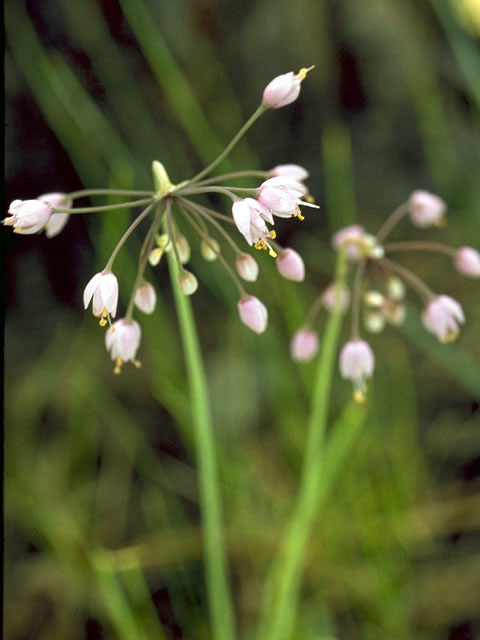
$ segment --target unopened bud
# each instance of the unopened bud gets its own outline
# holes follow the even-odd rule
[[[397,277],[390,277],[387,282],[387,290],[389,297],[396,301],[400,301],[404,298],[405,292],[405,286],[403,282]]]
[[[149,264],[152,266],[157,266],[159,263],[163,255],[165,250],[160,248],[156,248],[151,251],[148,258]]]
[[[212,238],[208,238],[208,240],[202,240],[201,245],[201,253],[203,258],[207,261],[212,261],[216,260],[220,251],[220,245],[216,240]]]
[[[184,235],[180,235],[176,237],[175,242],[179,256],[180,262],[184,264],[188,263],[191,253],[190,246],[187,239]]]
[[[192,295],[197,290],[198,286],[198,281],[194,274],[184,269],[180,274],[178,280],[180,289],[184,295]]]
[[[256,281],[258,275],[259,269],[258,265],[254,258],[248,254],[244,253],[240,253],[237,257],[235,262],[235,266],[238,273],[243,280],[247,281],[252,282]]]
[[[379,291],[371,290],[364,293],[364,301],[367,306],[375,308],[381,308],[384,303],[384,297]]]
[[[166,232],[162,234],[157,234],[155,238],[155,244],[160,248],[168,252],[171,248],[171,244],[169,236]]]
[[[385,318],[382,312],[368,312],[364,318],[364,323],[365,329],[371,333],[380,333],[383,329],[385,325]]]

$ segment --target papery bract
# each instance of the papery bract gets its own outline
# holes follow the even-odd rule
[[[266,329],[268,320],[268,313],[266,307],[259,299],[254,296],[249,295],[239,301],[237,305],[241,321],[249,328],[256,333],[259,334],[263,333]]]
[[[311,329],[303,328],[300,329],[293,335],[290,346],[290,351],[292,359],[298,362],[307,362],[314,358],[318,351],[319,347],[319,341],[317,333]]]
[[[434,298],[425,308],[422,315],[423,325],[430,331],[435,334],[441,342],[449,342],[455,340],[459,333],[460,329],[459,325],[464,323],[465,319],[462,307],[456,300],[446,295],[441,295]]]

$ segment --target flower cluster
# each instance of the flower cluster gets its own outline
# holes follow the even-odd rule
[[[301,256],[291,248],[283,248],[276,241],[276,232],[272,229],[277,218],[304,218],[300,207],[317,208],[304,183],[309,174],[304,168],[294,164],[279,165],[268,171],[241,171],[208,178],[216,166],[228,155],[240,138],[263,112],[290,104],[299,96],[301,84],[310,69],[303,68],[296,75],[292,72],[274,78],[265,88],[260,106],[220,155],[205,169],[190,179],[173,185],[161,162],[153,162],[154,191],[92,189],[70,193],[49,193],[32,200],[12,202],[3,225],[12,226],[15,233],[32,234],[44,231],[49,238],[58,234],[66,224],[70,215],[130,208],[144,207],[119,240],[103,270],[92,277],[85,287],[83,299],[85,310],[91,303],[93,315],[99,319],[100,326],[107,327],[106,347],[115,363],[114,373],[119,373],[124,362],[131,362],[139,366],[136,356],[141,338],[141,328],[133,316],[135,308],[146,314],[154,312],[157,292],[144,275],[147,266],[156,267],[165,253],[170,253],[177,265],[179,290],[185,295],[192,295],[198,288],[197,277],[184,266],[189,262],[191,251],[187,238],[180,230],[182,224],[187,224],[198,238],[202,257],[208,261],[218,261],[231,278],[239,293],[238,312],[241,321],[255,333],[263,333],[267,327],[268,315],[265,305],[257,298],[246,291],[242,282],[255,283],[259,272],[258,262],[237,244],[237,240],[223,226],[233,224],[250,247],[266,251],[275,259],[278,271],[283,277],[298,282],[304,280],[305,268]],[[150,222],[140,254],[138,272],[124,317],[114,322],[118,307],[119,285],[112,269],[118,252],[134,230],[148,217]],[[89,207],[73,207],[73,202],[80,198],[98,195],[128,196],[131,200],[113,205]],[[208,207],[200,199],[210,194],[217,194],[231,200],[231,216]],[[234,253],[233,267],[223,253],[221,246],[223,240]],[[239,179],[258,180],[257,186],[237,186]],[[236,186],[226,186],[230,180]]]
[[[338,282],[332,283],[314,302],[303,327],[296,332],[291,343],[291,354],[293,359],[299,362],[307,362],[315,356],[319,348],[318,336],[312,326],[322,307],[329,311],[338,306],[342,312],[346,312],[352,299],[352,338],[342,347],[339,363],[342,378],[352,380],[356,402],[365,402],[367,388],[366,381],[373,373],[375,362],[374,354],[368,343],[360,338],[360,317],[367,332],[380,333],[386,325],[400,326],[404,321],[406,313],[404,298],[407,286],[416,291],[424,303],[422,318],[423,326],[443,343],[455,340],[465,319],[463,310],[459,302],[447,295],[437,295],[415,274],[390,258],[391,253],[407,251],[431,251],[445,254],[451,258],[456,269],[464,275],[480,279],[480,254],[476,249],[466,246],[456,248],[435,242],[421,241],[385,242],[386,238],[402,218],[408,215],[413,225],[422,228],[445,225],[447,207],[445,202],[436,195],[423,191],[414,191],[408,200],[394,211],[375,235],[370,235],[361,225],[352,225],[336,232],[331,240],[334,250],[344,252],[347,263],[345,278],[354,271],[352,296],[347,286],[338,290]]]

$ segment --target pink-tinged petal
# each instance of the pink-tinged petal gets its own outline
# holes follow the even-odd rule
[[[430,331],[435,334],[441,342],[449,342],[455,340],[459,333],[460,329],[459,325],[465,322],[463,310],[459,303],[454,299],[445,295],[441,295],[434,298],[425,308],[422,315],[423,325]]]
[[[147,314],[151,314],[154,310],[156,303],[156,295],[154,287],[148,282],[145,282],[136,290],[134,300],[135,305],[143,312]]]
[[[417,226],[423,228],[431,226],[438,226],[442,224],[447,210],[447,205],[441,198],[434,194],[421,190],[417,190],[410,195],[408,202],[409,212],[412,223]]]
[[[242,253],[237,256],[235,264],[237,272],[243,280],[247,281],[252,282],[256,281],[258,275],[259,269],[258,264],[253,257],[246,253]]]
[[[232,215],[235,223],[237,227],[240,232],[245,238],[249,245],[253,245],[253,241],[251,233],[250,216],[250,209],[248,205],[245,201],[238,201],[233,204],[232,209]]]
[[[52,214],[45,228],[45,233],[48,238],[51,238],[59,234],[63,229],[67,223],[69,219],[69,214],[57,213],[56,214]]]
[[[268,320],[268,313],[264,304],[257,298],[253,296],[249,296],[240,300],[237,305],[241,321],[249,328],[256,333],[259,334],[263,333],[266,329]]]
[[[361,403],[365,402],[366,394],[366,385],[365,380],[373,374],[375,360],[374,355],[368,343],[362,340],[351,340],[344,345],[340,354],[339,362],[341,374],[344,379],[351,379],[354,389],[354,397],[355,401]]]
[[[302,328],[295,333],[291,341],[290,350],[292,359],[298,362],[306,363],[313,359],[317,353],[319,348],[319,342],[317,333],[311,329]]]
[[[296,164],[284,164],[282,165],[278,165],[271,170],[270,174],[277,177],[280,176],[286,177],[296,181],[303,181],[309,177],[309,172],[304,168]]]
[[[103,308],[113,317],[115,317],[118,303],[118,282],[116,276],[111,273],[103,273],[99,283],[99,287],[103,304]]]
[[[454,262],[455,266],[459,272],[470,277],[476,278],[480,278],[480,253],[474,248],[468,246],[464,246],[459,248],[456,254]]]
[[[295,251],[287,247],[279,256],[276,260],[276,265],[280,274],[287,279],[298,282],[303,281],[305,276],[305,266],[302,257]]]
[[[334,308],[335,302],[336,290],[335,283],[326,289],[322,296],[322,302],[325,308],[330,311]],[[340,306],[342,311],[346,311],[350,302],[350,292],[348,288],[344,287],[341,294],[340,299]]]
[[[110,329],[106,332],[105,339],[106,348],[115,362],[115,366],[114,373],[120,373],[123,363],[131,361],[137,366],[140,364],[135,360],[137,351],[139,347],[141,338],[141,329],[138,323],[134,320],[128,321],[124,319],[120,319],[114,323]]]
[[[84,304],[84,308],[87,308],[99,284],[102,274],[100,273],[96,273],[87,284],[84,290],[83,298]]]

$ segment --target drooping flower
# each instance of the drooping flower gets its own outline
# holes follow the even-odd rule
[[[366,341],[358,340],[352,340],[346,343],[341,350],[339,362],[341,374],[344,379],[351,379],[354,389],[354,400],[359,403],[365,402],[367,388],[365,380],[373,375],[375,360],[373,352]]]
[[[287,177],[281,176],[276,176],[265,181],[260,185],[257,197],[259,202],[274,215],[282,218],[297,217],[303,220],[299,205],[315,208],[319,206],[301,199],[309,192],[303,183],[302,183]]]
[[[139,367],[140,363],[135,360],[136,355],[141,339],[141,329],[138,323],[134,320],[127,321],[124,317],[114,323],[110,329],[106,333],[105,339],[106,347],[115,363],[114,374],[120,374],[123,363],[131,361],[135,366]]]
[[[51,238],[59,234],[67,224],[70,214],[66,213],[52,213],[45,227],[45,233],[48,238]],[[38,199],[51,205],[53,209],[67,209],[72,207],[72,200],[66,196],[66,194],[58,192],[44,194],[39,196]]]
[[[246,253],[241,253],[237,255],[235,264],[237,272],[243,280],[247,281],[252,282],[256,281],[259,271],[259,268],[257,263],[253,257]]]
[[[2,221],[5,226],[13,226],[14,233],[25,234],[33,234],[42,230],[47,224],[51,215],[52,208],[49,203],[38,199],[33,200],[15,200],[10,204],[8,212],[10,217],[6,218]]]
[[[156,293],[154,288],[150,282],[144,281],[136,290],[134,298],[134,303],[138,309],[147,314],[151,314],[154,310],[156,303]]]
[[[202,239],[201,244],[201,252],[202,256],[206,261],[211,262],[216,260],[220,252],[220,246],[216,239],[209,237],[208,240]]]
[[[339,250],[340,248],[344,248],[348,259],[353,261],[358,260],[363,257],[362,245],[365,232],[364,228],[359,225],[351,225],[338,230],[332,237],[332,245],[334,249]]]
[[[449,342],[456,339],[460,330],[459,325],[464,323],[465,319],[462,307],[457,301],[449,296],[441,295],[434,298],[425,308],[422,315],[423,324],[428,330],[436,335],[441,342]]]
[[[268,249],[271,256],[276,258],[276,253],[272,248],[268,240],[275,236],[274,232],[269,231],[265,222],[266,221],[273,225],[273,217],[266,207],[256,200],[251,198],[247,198],[235,202],[232,207],[232,213],[235,224],[250,246],[254,244],[257,249]]]
[[[262,102],[263,106],[276,109],[287,105],[296,100],[300,92],[301,83],[305,78],[307,74],[313,67],[300,69],[298,73],[289,72],[275,77],[266,87],[263,93],[263,98]]]
[[[184,295],[192,295],[198,288],[198,281],[195,275],[187,270],[183,269],[179,275],[178,280],[180,289]]]
[[[249,328],[256,333],[259,334],[263,333],[266,329],[268,320],[268,313],[266,307],[259,299],[254,296],[249,295],[239,301],[237,305],[241,321]]]
[[[319,342],[317,332],[307,328],[301,328],[293,335],[290,346],[290,351],[292,359],[298,362],[309,362],[317,354],[319,347]]]
[[[322,296],[322,302],[325,308],[329,311],[333,309],[335,304],[336,290],[336,285],[332,283],[325,291]],[[340,307],[343,312],[346,311],[350,302],[350,292],[347,287],[343,287],[340,297]]]
[[[92,311],[94,316],[100,318],[100,325],[105,326],[110,316],[115,317],[117,308],[118,298],[118,282],[116,276],[109,271],[103,271],[94,275],[86,285],[83,296],[84,308],[86,309],[93,297]]]
[[[301,182],[309,177],[309,172],[303,167],[299,165],[295,164],[284,164],[276,166],[270,170],[270,174],[274,177],[286,177],[296,181]]]
[[[455,257],[454,264],[458,271],[465,275],[476,278],[480,278],[480,253],[472,247],[464,246],[458,249]]]
[[[305,266],[302,257],[297,252],[290,248],[283,250],[275,262],[277,269],[281,275],[287,279],[298,282],[303,281],[305,276]]]
[[[447,208],[446,203],[438,196],[423,190],[417,190],[412,193],[409,198],[408,203],[410,218],[413,224],[419,227],[440,226],[443,224]]]

